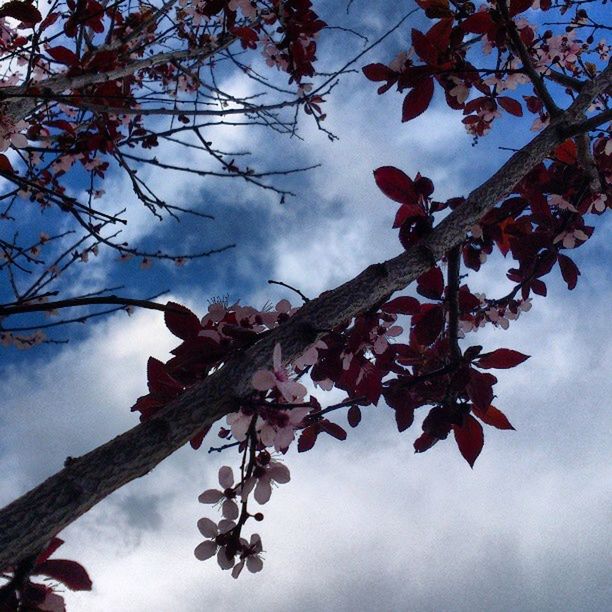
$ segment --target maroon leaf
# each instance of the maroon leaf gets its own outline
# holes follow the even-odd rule
[[[487,424],[503,430],[513,430],[515,429],[511,424],[503,412],[491,404],[486,410],[473,406],[472,410],[477,417],[482,421]]]
[[[419,276],[417,280],[417,292],[425,297],[432,299],[441,299],[444,288],[444,278],[441,270],[439,267],[435,266]]]
[[[456,442],[461,453],[472,468],[475,461],[479,455],[484,444],[484,436],[482,427],[478,421],[470,415],[467,415],[462,426],[453,425],[453,430]]]
[[[395,73],[387,66],[381,63],[374,63],[364,66],[362,70],[365,76],[370,80],[375,82],[391,80],[391,79],[395,78]]]
[[[201,430],[194,436],[190,439],[190,443],[191,447],[195,450],[199,449],[206,435],[210,429],[212,425],[208,425]]]
[[[510,0],[509,7],[509,16],[512,17],[516,15],[529,9],[533,3],[533,0]]]
[[[430,65],[437,65],[438,61],[438,50],[432,43],[427,36],[418,30],[414,29],[412,31],[412,41],[414,49],[418,56],[426,63]]]
[[[509,113],[518,117],[523,116],[523,112],[521,104],[517,101],[509,97],[503,96],[498,96],[497,99],[498,104],[505,110]]]
[[[395,314],[413,315],[418,313],[420,309],[420,303],[416,298],[408,296],[403,296],[393,299],[385,304],[380,308],[385,312]]]
[[[420,217],[425,217],[427,216],[424,210],[420,205],[414,204],[403,204],[398,210],[395,217],[394,222],[392,227],[395,228],[401,227],[408,219],[412,219]]]
[[[428,433],[424,433],[415,440],[413,445],[416,453],[420,453],[424,452],[430,448],[438,442],[438,438],[435,437]]]
[[[483,355],[474,363],[480,368],[487,369],[493,368],[500,369],[506,369],[514,367],[527,360],[530,357],[514,350],[501,348]]]
[[[575,164],[577,159],[577,149],[574,140],[570,138],[559,145],[557,147],[554,151],[554,157],[563,163],[570,165]]]
[[[360,422],[362,417],[360,408],[356,405],[352,405],[349,409],[347,414],[347,418],[349,425],[353,428],[357,427]]]
[[[402,122],[406,122],[422,114],[428,107],[433,96],[434,88],[434,82],[432,77],[427,77],[419,82],[408,94],[404,100],[402,112]]]
[[[564,279],[568,286],[568,290],[573,290],[577,284],[578,277],[580,273],[579,269],[572,259],[562,254],[558,254],[558,261],[563,279]]]
[[[14,170],[7,156],[3,154],[0,154],[0,172],[2,172],[10,174],[14,174]]]
[[[318,436],[319,430],[318,425],[310,425],[303,430],[298,440],[298,452],[305,452],[313,448]]]
[[[0,6],[0,17],[10,17],[28,24],[34,24],[40,22],[42,19],[42,15],[34,5],[28,2],[17,0],[12,0]]]
[[[460,26],[463,31],[479,34],[485,34],[494,28],[495,26],[490,14],[488,11],[480,11],[474,13],[462,22]]]
[[[47,53],[55,60],[65,65],[72,66],[78,63],[78,58],[75,53],[64,46],[59,46],[47,49]]]
[[[397,168],[390,166],[385,166],[374,170],[374,175],[375,181],[380,190],[389,198],[401,204],[406,204],[415,202],[417,198],[414,188],[413,181],[402,171]]]
[[[186,340],[197,336],[202,329],[199,319],[191,310],[177,303],[169,301],[165,306],[169,309],[164,312],[164,317],[165,323],[168,328],[173,334],[181,339]]]
[[[497,378],[491,374],[480,372],[472,368],[470,370],[470,380],[467,386],[468,396],[476,407],[486,410],[490,406],[493,399],[493,385],[497,382]]]
[[[168,373],[165,364],[151,356],[147,363],[147,374],[149,391],[166,399],[171,399],[177,396],[183,390],[183,386]]]
[[[342,427],[337,424],[324,419],[325,420],[320,421],[319,424],[321,430],[324,431],[333,437],[341,441],[345,440],[347,436],[346,431]]]
[[[422,305],[419,315],[414,315],[412,320],[414,325],[413,330],[414,336],[418,344],[425,346],[433,344],[443,330],[444,324],[444,312],[441,306],[429,304]]]
[[[55,536],[48,545],[39,555],[36,559],[34,565],[36,566],[46,561],[64,542],[63,540]]]
[[[395,409],[395,418],[399,433],[409,428],[412,424],[414,420],[414,408],[405,404],[400,406]]]
[[[73,591],[89,591],[92,587],[92,583],[85,569],[78,563],[74,561],[61,559],[50,559],[36,566],[33,571],[33,574],[42,574],[61,582]]]

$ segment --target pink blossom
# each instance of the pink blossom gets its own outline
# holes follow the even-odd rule
[[[207,539],[195,548],[194,554],[197,559],[202,561],[212,557],[218,552],[219,546],[216,541],[219,535],[225,534],[233,529],[236,525],[231,521],[225,520],[221,520],[218,525],[208,518],[201,518],[197,524],[200,533]]]
[[[259,370],[253,374],[251,383],[256,390],[265,391],[276,388],[287,402],[292,403],[296,403],[302,401],[307,392],[306,388],[300,383],[290,380],[287,370],[282,364],[281,345],[277,343],[274,348],[273,355],[273,370]]]
[[[238,578],[245,564],[248,570],[252,573],[256,573],[262,570],[263,566],[263,562],[261,558],[262,546],[261,539],[258,534],[252,534],[249,543],[244,538],[240,538],[240,542],[242,546],[242,551],[240,554],[240,560],[234,567],[232,571],[232,577]]]
[[[286,465],[282,463],[274,461],[270,461],[264,465],[257,465],[254,475],[245,482],[242,492],[243,500],[247,497],[254,488],[254,497],[257,502],[262,505],[269,501],[272,491],[272,483],[284,484],[290,481],[290,472]]]
[[[215,489],[209,489],[205,491],[198,497],[198,502],[206,504],[217,504],[222,502],[222,513],[224,517],[229,520],[235,520],[239,515],[239,510],[235,501],[236,493],[234,486],[234,478],[232,468],[228,466],[222,466],[219,470],[219,483],[221,486],[221,490]]]
[[[237,441],[243,441],[246,439],[248,430],[251,424],[253,418],[253,414],[245,414],[241,409],[239,412],[228,414],[226,418],[227,423],[231,429],[232,435]]]
[[[294,408],[290,410],[284,410],[274,411],[270,413],[267,419],[258,419],[257,430],[260,440],[264,446],[274,446],[275,450],[279,451],[287,449],[294,439],[294,433],[296,429],[302,422],[305,416],[310,412],[311,408],[307,406]]]
[[[555,243],[562,242],[563,247],[568,248],[575,248],[577,240],[584,241],[588,240],[589,237],[586,233],[579,229],[575,229],[568,231],[564,231],[557,235],[553,241]]]

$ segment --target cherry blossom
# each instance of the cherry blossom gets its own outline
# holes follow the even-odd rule
[[[260,454],[261,458],[257,463],[253,476],[248,479],[245,483],[242,492],[243,500],[254,490],[254,497],[257,502],[262,505],[268,502],[271,496],[273,483],[280,484],[284,484],[290,481],[290,473],[288,468],[285,464],[275,461],[269,459],[269,454],[266,452]]]
[[[273,389],[277,389],[286,401],[290,403],[294,403],[302,401],[307,392],[306,387],[298,382],[291,380],[286,369],[282,364],[281,345],[277,343],[274,348],[273,355],[273,370],[259,370],[253,375],[251,383],[254,388],[260,391],[265,391]]]
[[[269,411],[267,418],[263,419],[259,418],[256,427],[259,438],[264,446],[274,446],[276,451],[286,450],[294,439],[296,429],[302,422],[304,418],[310,411],[311,407],[297,407],[290,410],[277,410]]]
[[[204,517],[197,521],[197,526],[201,534],[207,539],[195,548],[194,554],[198,560],[205,560],[213,556],[218,552],[219,546],[217,542],[218,537],[229,532],[236,526],[233,522],[223,519],[217,524],[208,518]]]
[[[222,502],[222,513],[225,518],[231,520],[237,519],[239,515],[239,508],[235,501],[236,493],[234,486],[234,479],[232,467],[227,466],[222,466],[219,470],[218,477],[221,490],[217,489],[209,489],[205,491],[198,497],[198,502],[206,504],[217,504]]]
[[[247,569],[252,573],[256,573],[262,570],[263,566],[263,562],[261,558],[262,546],[261,539],[258,534],[252,534],[249,543],[243,538],[239,539],[242,546],[242,551],[240,554],[240,560],[234,567],[232,571],[232,577],[237,578],[246,564]]]

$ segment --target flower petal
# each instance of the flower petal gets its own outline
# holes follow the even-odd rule
[[[212,540],[206,540],[198,545],[194,550],[194,554],[196,558],[202,561],[211,558],[217,551],[217,547],[216,543]]]
[[[239,510],[237,504],[232,500],[227,499],[222,506],[222,511],[223,517],[229,520],[233,520],[238,518],[239,514]]]
[[[221,547],[217,554],[217,561],[220,567],[225,570],[230,569],[234,566],[234,560],[235,562],[234,556],[229,557],[227,553],[226,547]]]
[[[208,538],[215,538],[219,532],[216,524],[210,518],[203,517],[197,521],[197,526],[202,535]]]
[[[290,472],[287,466],[281,463],[277,462],[271,462],[267,472],[267,476],[272,480],[280,484],[284,484],[290,481]]]
[[[251,380],[251,384],[256,390],[263,391],[268,390],[274,387],[276,383],[276,378],[272,372],[267,370],[257,370],[253,375]]]
[[[263,566],[263,562],[261,558],[257,555],[249,555],[246,560],[247,569],[252,573],[256,573],[262,570]]]
[[[234,478],[232,468],[228,466],[223,466],[219,469],[219,473],[218,475],[220,484],[223,489],[227,489],[232,487],[234,483]]]
[[[197,500],[201,503],[210,504],[214,504],[219,502],[224,497],[223,492],[216,489],[209,489],[200,494]]]
[[[254,495],[255,500],[260,504],[265,504],[270,499],[272,490],[270,480],[264,476],[265,477],[260,478],[255,488]]]

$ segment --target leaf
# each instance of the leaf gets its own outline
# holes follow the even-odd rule
[[[433,344],[443,330],[444,326],[444,312],[441,306],[429,304],[423,304],[419,314],[414,316],[412,320],[414,325],[413,330],[414,336],[418,344],[425,346]]]
[[[528,359],[530,357],[514,350],[502,348],[485,354],[481,355],[479,359],[473,363],[478,367],[485,369],[495,368],[496,369],[508,369],[516,366]]]
[[[421,295],[430,299],[441,299],[444,288],[444,278],[441,269],[435,266],[430,269],[418,277],[417,282],[417,292]]]
[[[570,165],[575,165],[577,158],[577,150],[576,145],[573,139],[568,139],[555,148],[554,153],[554,157],[563,163]]]
[[[199,318],[190,310],[183,305],[170,301],[165,306],[169,309],[164,311],[164,321],[169,330],[176,336],[181,339],[186,340],[197,336],[202,329]]]
[[[88,591],[92,589],[92,582],[86,570],[78,563],[74,561],[62,559],[50,559],[36,566],[33,571],[34,574],[42,574],[61,582],[73,591]]]
[[[347,418],[349,425],[353,428],[357,427],[360,422],[362,417],[360,408],[356,405],[352,405],[349,409],[347,413]]]
[[[394,72],[387,66],[381,63],[373,63],[363,67],[362,70],[363,74],[370,80],[376,82],[383,81],[387,81],[395,78]]]
[[[417,197],[414,188],[413,181],[402,171],[397,168],[390,166],[384,166],[374,170],[374,175],[375,181],[380,190],[389,198],[399,203],[404,204],[413,203],[417,201]]]
[[[46,548],[42,551],[36,559],[34,565],[36,566],[42,563],[48,559],[64,542],[61,538],[55,537],[54,536]]]
[[[176,397],[183,389],[182,385],[171,376],[167,371],[165,364],[151,356],[147,363],[147,374],[149,391],[165,399],[170,399]]]
[[[78,58],[75,53],[64,46],[60,46],[49,48],[46,51],[53,59],[65,65],[72,66],[78,63]]]
[[[190,439],[190,443],[191,447],[195,450],[199,449],[206,435],[210,429],[212,425],[208,425],[201,430],[194,436]]]
[[[394,299],[388,302],[381,307],[382,311],[387,313],[396,314],[412,315],[417,314],[420,310],[420,303],[416,298],[408,296],[403,296]]]
[[[434,82],[432,77],[427,77],[419,82],[408,94],[404,100],[402,111],[402,122],[406,122],[422,114],[428,107],[433,96],[434,88]]]
[[[484,436],[482,426],[475,418],[468,414],[466,417],[462,426],[453,425],[453,432],[459,449],[462,455],[472,468],[484,445]]]
[[[305,452],[313,448],[318,436],[319,428],[317,424],[306,427],[302,432],[298,440],[298,452]]]
[[[495,25],[488,11],[480,11],[474,13],[462,22],[460,28],[466,32],[481,34],[486,34],[493,29]]]
[[[1,172],[9,174],[13,174],[15,173],[13,168],[7,156],[3,154],[0,154],[0,172]]]
[[[414,420],[414,408],[406,404],[398,407],[395,410],[395,418],[399,433],[409,428],[412,424]]]
[[[427,216],[424,210],[420,205],[414,204],[403,204],[398,210],[395,217],[394,222],[392,227],[395,228],[401,227],[408,219],[413,219]]]
[[[510,0],[509,6],[509,10],[508,12],[510,17],[514,17],[516,15],[529,9],[533,3],[533,0]]]
[[[468,396],[476,407],[486,410],[491,404],[493,400],[493,385],[497,382],[497,378],[491,374],[480,372],[470,367],[469,375],[470,379],[467,388]]]
[[[42,16],[38,9],[29,2],[26,2],[18,0],[12,0],[0,6],[0,17],[10,17],[27,24],[34,24],[39,22],[42,20]]]
[[[414,49],[417,54],[426,64],[435,66],[438,62],[438,51],[426,35],[418,30],[414,29],[412,31],[412,41]]]
[[[563,278],[567,284],[569,290],[573,290],[577,284],[578,277],[581,274],[577,266],[572,259],[562,254],[558,254],[558,261],[561,273]]]
[[[347,438],[347,433],[341,426],[326,419],[319,422],[320,429],[338,440],[343,441]]]
[[[451,16],[452,14],[449,8],[449,0],[416,0],[416,2],[425,12],[426,16],[432,19]]]
[[[519,117],[523,116],[523,112],[521,104],[518,101],[506,96],[498,96],[496,100],[501,107],[509,113],[515,116]]]
[[[473,406],[472,410],[477,417],[486,424],[490,425],[502,430],[513,430],[515,429],[511,424],[503,412],[491,404],[486,410]]]
[[[416,453],[420,453],[424,452],[436,444],[439,440],[435,437],[430,434],[424,432],[420,437],[416,439],[413,445]]]

